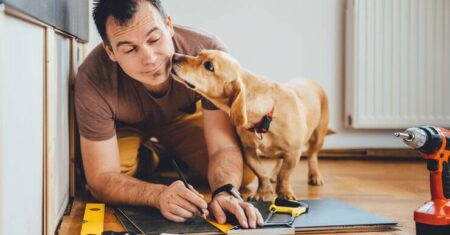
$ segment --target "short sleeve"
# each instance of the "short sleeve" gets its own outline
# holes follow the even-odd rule
[[[228,53],[228,51],[229,51],[225,45],[218,37],[214,36],[211,39],[210,45],[208,49],[211,49],[223,51]]]
[[[109,139],[115,135],[115,128],[114,115],[104,96],[99,91],[95,85],[89,78],[87,73],[80,69],[77,74],[75,85],[75,107],[77,122],[81,137],[82,136],[90,140],[97,141],[105,140]]]

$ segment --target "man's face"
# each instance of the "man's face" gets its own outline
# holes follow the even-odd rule
[[[111,60],[118,62],[121,67],[129,76],[143,84],[148,90],[157,92],[165,89],[164,85],[168,78],[171,65],[171,58],[174,53],[174,48],[172,40],[174,33],[172,22],[169,16],[163,19],[157,10],[151,4],[144,1],[140,3],[138,11],[126,26],[121,26],[116,22],[112,16],[109,16],[106,22],[106,32],[111,46],[104,45],[106,51]]]

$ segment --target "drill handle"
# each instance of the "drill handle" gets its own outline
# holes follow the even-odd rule
[[[430,172],[430,189],[433,200],[450,199],[450,172],[448,162],[440,160],[434,159],[427,159],[427,168]]]
[[[444,161],[443,164],[442,178],[443,190],[444,197],[447,199],[450,199],[450,169],[448,161]]]
[[[450,154],[450,131],[446,129],[442,128],[439,128],[439,130],[443,136],[442,141],[443,142],[438,156],[442,162],[442,178],[443,192],[444,196],[446,199],[450,199],[450,166],[449,162]]]

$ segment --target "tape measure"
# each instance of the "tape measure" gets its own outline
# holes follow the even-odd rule
[[[101,235],[103,231],[104,222],[105,204],[97,203],[87,203],[86,206],[82,223],[82,226],[81,230],[80,235]]]

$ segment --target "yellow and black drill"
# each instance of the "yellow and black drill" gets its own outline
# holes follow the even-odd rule
[[[430,172],[430,180],[431,200],[428,201],[414,212],[414,219],[416,223],[416,235],[450,235],[450,168],[449,164],[450,150],[450,131],[443,128],[428,126],[422,126],[407,129],[403,132],[396,132],[395,136],[403,139],[404,143],[413,148],[418,150],[423,158],[427,161],[427,168]]]

